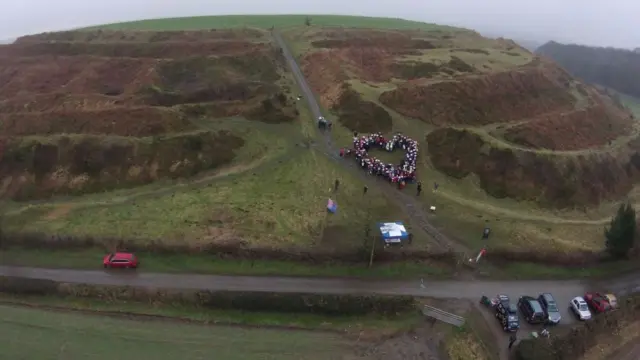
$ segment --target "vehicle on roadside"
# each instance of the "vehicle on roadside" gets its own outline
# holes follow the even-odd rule
[[[495,313],[496,318],[498,319],[504,331],[513,332],[517,331],[519,328],[519,318],[517,312],[517,307],[512,303],[507,295],[498,295],[495,307],[496,312]]]
[[[593,313],[603,313],[607,311],[611,310],[611,306],[605,296],[597,292],[587,292],[584,296],[585,301]]]
[[[604,296],[605,298],[609,303],[611,307],[611,309],[617,309],[618,307],[617,297],[613,294],[605,294]]]
[[[591,312],[586,302],[582,297],[579,296],[574,298],[570,301],[569,307],[572,312],[582,321],[590,320],[592,316]]]
[[[541,305],[545,313],[547,319],[547,323],[551,324],[556,325],[561,321],[561,315],[556,302],[552,294],[548,293],[543,293],[538,296],[538,301]]]
[[[139,260],[134,254],[130,253],[120,252],[106,254],[103,259],[103,268],[137,268],[139,265]]]
[[[519,298],[518,303],[517,304],[526,321],[531,324],[538,324],[546,322],[547,318],[543,309],[542,306],[537,299],[530,296],[523,296]]]

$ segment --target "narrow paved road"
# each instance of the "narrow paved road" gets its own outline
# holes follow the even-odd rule
[[[363,179],[367,184],[380,187],[392,200],[402,206],[411,219],[412,225],[419,227],[428,235],[431,237],[431,242],[438,250],[452,250],[464,254],[470,253],[470,250],[460,243],[451,239],[445,235],[429,222],[428,217],[419,201],[405,192],[397,190],[378,178],[370,176],[357,167],[353,161],[345,161],[338,156],[339,148],[334,145],[332,140],[330,131],[322,132],[325,143],[325,150],[318,150],[330,158],[337,161],[342,165]],[[296,60],[281,35],[278,31],[273,31],[273,37],[276,42],[281,48],[291,71],[295,78],[297,83],[303,94],[315,121],[322,113],[321,108],[316,99],[314,94]]]
[[[522,295],[536,295],[543,292],[552,292],[559,303],[565,319],[569,322],[574,318],[566,312],[570,299],[589,290],[595,289],[622,294],[640,291],[640,279],[637,274],[626,276],[614,281],[599,283],[573,280],[563,281],[439,281],[397,280],[287,277],[234,276],[147,273],[143,271],[105,271],[32,268],[24,267],[0,266],[0,276],[12,276],[36,279],[46,279],[60,282],[175,289],[184,290],[238,291],[333,294],[358,294],[403,295],[438,298],[452,298],[478,300],[483,295],[494,296],[499,293],[506,294],[515,299]]]

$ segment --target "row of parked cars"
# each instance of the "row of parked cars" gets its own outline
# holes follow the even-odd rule
[[[603,294],[596,292],[588,292],[582,297],[576,297],[571,300],[570,304],[570,308],[575,315],[581,320],[588,320],[592,318],[592,313],[602,313],[616,309],[618,305],[616,296],[612,294]]]
[[[555,325],[559,324],[562,318],[557,303],[551,293],[542,293],[537,297],[527,296],[523,296],[519,298],[516,304],[512,303],[507,295],[499,294],[496,298],[490,299],[483,295],[481,302],[495,309],[495,316],[502,326],[504,331],[514,332],[518,330],[520,326],[520,322],[518,312],[520,312],[526,321],[531,324],[536,324]],[[617,298],[612,294],[604,294],[587,292],[583,297],[576,297],[571,300],[569,306],[570,310],[581,320],[587,320],[591,319],[593,313],[602,313],[617,308]]]

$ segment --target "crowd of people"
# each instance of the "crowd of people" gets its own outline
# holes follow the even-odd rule
[[[398,133],[388,139],[378,133],[358,136],[358,134],[354,132],[353,145],[353,149],[340,149],[340,156],[349,156],[353,155],[360,166],[371,175],[376,175],[381,176],[393,183],[397,183],[401,189],[407,183],[413,183],[416,179],[416,163],[418,152],[418,142]],[[367,154],[371,147],[376,147],[391,152],[398,148],[404,151],[404,156],[400,163],[396,165],[387,163]]]

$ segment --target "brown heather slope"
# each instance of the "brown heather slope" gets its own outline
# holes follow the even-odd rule
[[[77,194],[145,184],[161,178],[187,177],[232,162],[236,152],[248,142],[242,135],[226,132],[198,132],[193,120],[241,116],[250,120],[271,123],[293,122],[298,116],[287,88],[288,80],[282,76],[287,70],[281,54],[264,32],[257,30],[194,32],[111,32],[107,31],[50,33],[21,38],[14,44],[0,46],[0,136],[3,146],[0,152],[0,197],[22,200],[47,197],[57,194]]]
[[[556,111],[567,111],[574,108],[576,100],[569,91],[569,79],[568,75],[557,78],[550,76],[545,70],[545,64],[531,64],[519,69],[435,83],[430,85],[420,85],[406,84],[394,90],[383,93],[379,98],[382,103],[406,116],[418,119],[436,126],[457,125],[469,125],[474,126],[513,121]]]
[[[118,108],[91,110],[73,111],[31,112],[0,114],[0,132],[5,136],[15,136],[69,134],[115,135],[126,136],[149,136],[167,133],[179,132],[194,129],[192,123],[180,112],[175,110],[153,107],[145,107],[127,108],[119,107]]]
[[[18,43],[6,46],[0,47],[0,56],[26,57],[47,55],[66,56],[86,55],[110,57],[149,58],[183,58],[195,56],[207,56],[223,54],[227,55],[234,54],[241,54],[259,49],[266,49],[268,45],[264,43],[254,43],[247,41],[220,40],[216,41],[184,42],[179,41],[151,43],[139,42],[118,42],[96,43],[66,42],[32,42]]]
[[[436,169],[452,177],[461,179],[474,174],[478,176],[482,188],[489,194],[498,198],[510,197],[521,200],[536,201],[546,206],[553,207],[587,206],[622,197],[630,191],[633,184],[639,180],[640,168],[640,138],[636,138],[627,145],[609,153],[588,153],[566,156],[535,152],[496,146],[489,140],[471,130],[442,128],[432,132],[427,136],[428,150],[431,161]]]
[[[411,75],[406,65],[394,62],[394,56],[419,54],[419,50],[432,49],[435,45],[424,39],[415,39],[403,32],[392,32],[351,29],[342,30],[325,30],[305,38],[313,50],[302,55],[300,61],[301,67],[310,85],[319,96],[322,105],[334,111],[338,115],[338,119],[347,129],[363,132],[371,132],[378,131],[387,132],[391,130],[391,116],[377,102],[362,98],[346,81],[354,77],[374,82],[390,81],[394,76],[403,78]]]
[[[54,136],[46,139],[36,138],[11,139],[6,142],[0,166],[3,181],[0,190],[0,197],[21,200],[49,197],[58,194],[79,194],[147,184],[161,178],[174,178],[191,176],[203,170],[209,169],[229,163],[234,157],[234,151],[245,144],[243,139],[227,132],[196,132],[150,139],[91,136]]]
[[[505,139],[513,143],[530,148],[541,148],[562,151],[603,147],[620,137],[630,133],[633,129],[631,115],[611,105],[598,104],[581,109],[543,115],[522,124],[511,127],[504,133]]]
[[[475,173],[480,179],[480,187],[493,196],[537,201],[547,206],[564,207],[591,205],[624,196],[638,179],[637,174],[640,161],[636,131],[632,114],[607,96],[576,80],[554,63],[537,57],[508,39],[489,40],[471,32],[461,33],[341,29],[320,31],[304,30],[287,35],[298,51],[302,69],[323,105],[334,112],[342,125],[351,130],[366,132],[400,130],[400,124],[394,124],[389,109],[415,122],[423,122],[432,132],[425,139],[433,167],[448,175],[461,179]],[[409,125],[408,131],[414,131],[420,125]],[[570,150],[575,153],[552,153]]]
[[[24,36],[17,39],[15,43],[20,44],[24,43],[57,41],[83,42],[85,43],[94,42],[104,43],[107,42],[167,42],[171,41],[190,42],[220,40],[261,40],[269,35],[265,30],[244,28],[245,29],[215,29],[196,31],[127,31],[105,30],[95,30],[51,32]]]

